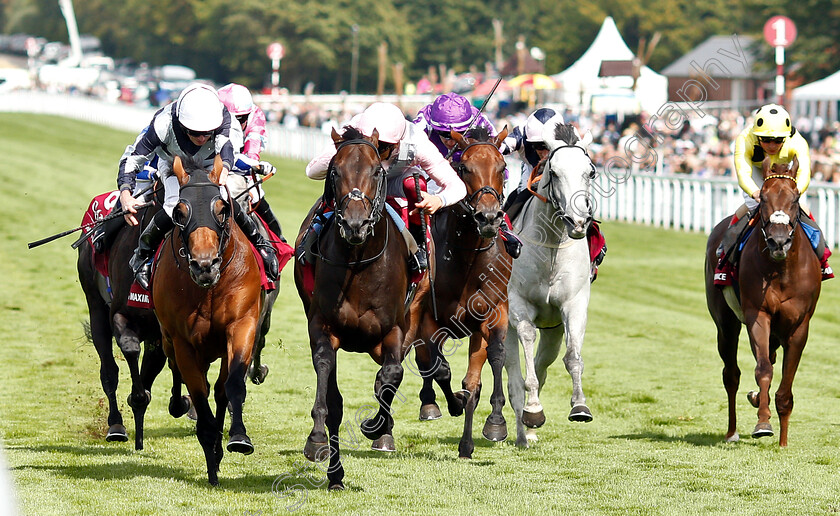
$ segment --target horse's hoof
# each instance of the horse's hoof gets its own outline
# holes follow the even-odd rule
[[[432,403],[421,406],[419,418],[422,421],[428,421],[440,419],[442,415],[441,411],[436,403]]]
[[[226,448],[230,452],[240,453],[244,455],[251,455],[254,451],[254,447],[246,434],[239,434],[231,436]]]
[[[114,424],[109,427],[108,432],[105,438],[107,442],[124,442],[128,441],[128,436],[125,427],[121,424]]]
[[[341,491],[345,490],[345,488],[344,484],[340,481],[337,482],[332,484],[330,484],[328,489],[331,491]]]
[[[772,427],[770,423],[758,423],[752,433],[752,437],[754,438],[769,437],[774,435]]]
[[[538,428],[544,425],[546,419],[543,409],[538,412],[533,412],[523,411],[522,417],[522,421],[525,426],[529,428]]]
[[[377,451],[388,452],[392,452],[396,451],[395,444],[392,434],[384,434],[372,443],[372,450]]]
[[[576,405],[571,411],[568,417],[569,421],[580,422],[590,422],[594,419],[590,411],[586,405]]]
[[[760,407],[759,406],[759,393],[756,391],[749,391],[747,394],[747,399],[752,406],[756,408]]]
[[[263,363],[260,367],[252,371],[252,373],[250,377],[252,382],[256,385],[259,385],[263,383],[269,372],[269,367]]]
[[[169,406],[169,412],[172,417],[177,418],[181,417],[188,412],[191,406],[191,399],[187,396],[181,396],[180,398],[170,397]]]
[[[529,446],[529,440],[526,438],[521,438],[521,440],[518,436],[515,445],[520,448],[527,449]]]
[[[732,443],[739,442],[740,438],[738,433],[737,432],[732,435],[725,438],[725,442]]]
[[[505,440],[508,435],[506,423],[494,424],[487,421],[484,426],[483,431],[483,436],[488,440],[494,442],[500,442]]]
[[[303,451],[304,456],[311,462],[321,462],[329,458],[329,446],[327,442],[318,442],[309,437]],[[327,450],[325,454],[324,450]]]
[[[448,407],[449,412],[451,417],[457,417],[463,414],[465,408],[471,394],[470,391],[463,389],[452,394],[455,399],[456,403],[454,404],[450,403]]]
[[[189,409],[186,414],[189,419],[193,421],[197,421],[198,418],[195,406],[189,396],[185,396],[189,402]]]

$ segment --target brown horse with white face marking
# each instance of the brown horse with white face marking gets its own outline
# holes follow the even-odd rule
[[[494,376],[493,391],[490,399],[493,409],[483,429],[484,436],[491,441],[503,441],[507,436],[506,423],[501,411],[505,401],[501,377],[505,354],[504,343],[508,326],[507,286],[512,268],[512,261],[499,237],[499,228],[504,219],[502,194],[506,164],[499,147],[507,135],[507,127],[497,137],[491,138],[486,130],[477,129],[469,139],[453,130],[452,135],[462,153],[456,168],[467,189],[467,197],[457,204],[439,211],[433,219],[432,232],[436,245],[435,298],[438,311],[434,314],[430,296],[423,305],[419,328],[410,332],[406,345],[414,347],[420,374],[425,382],[419,396],[422,404],[420,415],[422,421],[441,417],[432,383],[433,378],[440,386],[446,397],[450,414],[454,416],[465,410],[464,430],[459,446],[459,456],[470,459],[474,449],[472,435],[473,415],[481,394],[481,371],[485,362],[489,360]],[[453,394],[450,384],[451,376],[449,365],[440,349],[447,338],[459,339],[469,337],[469,367],[462,384],[463,390]]]
[[[756,359],[755,377],[760,391],[748,393],[749,402],[758,409],[758,422],[752,433],[753,437],[773,436],[769,392],[778,348],[784,349],[782,378],[775,396],[775,403],[780,422],[779,445],[787,446],[789,418],[793,407],[792,383],[807,339],[810,320],[816,307],[821,288],[821,269],[817,258],[799,221],[800,209],[799,202],[800,196],[795,180],[798,162],[794,161],[793,170],[787,170],[766,160],[763,165],[765,180],[761,187],[758,221],[745,244],[739,262],[739,282],[740,302],[728,303],[723,291],[714,286],[714,270],[717,259],[716,251],[729,224],[729,217],[718,224],[709,237],[706,255],[706,290],[708,307],[717,327],[718,351],[724,363],[723,380],[729,403],[729,422],[726,441],[738,441],[735,400],[740,378],[740,370],[737,364],[737,345],[742,322],[746,325],[753,354]]]
[[[223,165],[218,157],[210,173],[192,163],[183,164],[177,157],[172,168],[181,186],[180,199],[173,212],[173,219],[177,227],[164,243],[155,274],[152,290],[156,314],[160,322],[165,354],[174,363],[173,374],[178,387],[178,372],[189,390],[197,415],[196,433],[205,454],[209,483],[218,485],[218,472],[223,453],[221,442],[227,405],[231,405],[231,426],[227,451],[249,454],[254,451],[242,419],[242,409],[246,394],[245,375],[251,360],[264,297],[257,260],[245,236],[232,219],[231,206],[221,199],[218,182]],[[221,357],[222,361],[215,389],[216,417],[209,406],[207,372],[210,364]]]

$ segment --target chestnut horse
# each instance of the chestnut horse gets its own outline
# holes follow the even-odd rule
[[[504,365],[504,345],[508,324],[507,286],[513,262],[499,238],[499,228],[504,219],[502,194],[506,164],[499,147],[507,135],[507,127],[492,140],[486,130],[474,129],[469,139],[456,132],[451,133],[462,153],[457,170],[467,189],[467,196],[461,202],[441,210],[433,217],[432,234],[436,243],[435,296],[437,315],[433,311],[430,295],[425,301],[417,332],[418,340],[408,339],[406,344],[415,348],[417,363],[423,380],[420,420],[438,419],[441,413],[436,403],[432,379],[440,385],[447,399],[450,415],[458,415],[465,410],[464,430],[459,446],[459,457],[471,458],[474,447],[472,436],[473,415],[481,394],[481,371],[485,362],[489,360],[494,376],[493,391],[490,398],[492,410],[485,423],[483,434],[490,441],[503,441],[507,436],[506,423],[501,411],[505,401],[502,382],[502,369]],[[462,384],[463,390],[453,394],[450,385],[451,373],[441,348],[447,338],[458,339],[469,337],[469,367]]]
[[[336,379],[336,350],[367,353],[381,366],[376,376],[374,394],[380,405],[376,417],[362,421],[360,429],[377,450],[393,451],[391,404],[403,378],[402,345],[408,323],[404,307],[408,286],[407,248],[396,224],[385,212],[386,178],[378,151],[378,130],[367,138],[354,128],[348,126],[342,135],[331,134],[337,150],[329,166],[325,189],[325,198],[335,200],[335,214],[332,221],[323,228],[314,246],[314,287],[310,292],[304,285],[304,266],[296,259],[295,268],[296,285],[307,315],[312,359],[317,377],[316,397],[311,414],[314,424],[305,444],[304,455],[312,461],[330,458],[328,475],[329,489],[343,489],[344,472],[340,457],[339,430],[343,416],[343,403]],[[308,226],[308,221],[304,221],[295,246],[299,246]],[[417,292],[428,290],[428,280],[424,280]]]
[[[232,219],[231,206],[220,198],[219,183],[222,163],[218,156],[210,173],[193,163],[183,163],[177,156],[172,168],[180,184],[180,199],[172,214],[176,228],[164,243],[156,269],[152,291],[156,314],[160,322],[164,350],[172,368],[176,389],[181,378],[186,385],[197,413],[196,434],[204,452],[210,484],[217,485],[219,466],[223,456],[222,439],[226,408],[230,401],[232,420],[227,451],[249,454],[254,451],[241,416],[246,393],[245,377],[252,358],[264,297],[257,260],[245,236]],[[216,406],[215,418],[209,404],[207,374],[210,364],[218,358],[222,359],[219,375],[214,387]]]
[[[728,426],[726,441],[738,441],[735,400],[740,379],[740,370],[737,363],[737,347],[742,322],[747,328],[753,355],[756,359],[755,377],[760,391],[748,393],[748,401],[758,409],[758,422],[752,433],[752,437],[772,436],[770,401],[770,387],[777,350],[781,347],[784,351],[782,378],[775,396],[775,403],[780,422],[779,446],[787,446],[788,426],[793,405],[792,384],[807,339],[810,320],[817,304],[821,286],[821,272],[819,261],[799,223],[800,197],[795,180],[798,163],[794,160],[794,168],[790,171],[765,160],[763,167],[765,179],[761,189],[757,224],[744,246],[739,262],[738,278],[740,302],[714,286],[714,271],[717,260],[716,251],[732,217],[725,219],[715,227],[708,240],[705,270],[707,305],[717,327],[718,351],[724,363],[723,380],[728,399]]]
[[[116,393],[119,377],[119,370],[113,354],[112,339],[115,339],[128,365],[131,378],[131,392],[128,397],[128,404],[133,410],[135,429],[135,449],[143,450],[143,431],[145,411],[151,399],[150,391],[153,382],[164,366],[166,359],[161,346],[160,326],[151,310],[132,307],[127,305],[129,294],[134,278],[128,263],[137,244],[140,231],[159,208],[144,208],[139,226],[124,225],[116,234],[110,253],[108,268],[109,277],[105,278],[96,269],[90,243],[87,239],[80,245],[77,266],[80,283],[84,292],[89,311],[90,337],[100,358],[100,378],[109,406],[107,441],[127,441],[128,437],[117,402]],[[141,364],[141,343],[145,345]]]

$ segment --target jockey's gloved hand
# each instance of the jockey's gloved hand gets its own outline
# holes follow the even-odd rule
[[[267,161],[261,161],[258,166],[257,172],[262,175],[271,175],[276,172],[276,168]]]

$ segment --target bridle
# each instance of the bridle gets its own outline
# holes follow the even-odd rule
[[[500,192],[491,186],[485,185],[474,192],[457,203],[467,214],[471,216],[476,223],[476,230],[480,221],[477,218],[477,213],[476,206],[481,197],[485,195],[492,195],[497,201],[500,207],[504,205],[504,194]],[[467,170],[464,160],[464,156],[467,150],[473,147],[481,145],[488,145],[492,147],[498,152],[498,148],[494,143],[490,142],[479,141],[468,144],[461,152],[461,160],[457,166],[456,171],[461,179]]]
[[[794,210],[797,216],[790,217],[786,225],[790,228],[788,235],[788,238],[792,240],[799,221],[798,210]],[[762,235],[766,244],[768,240],[768,236],[766,232],[767,227],[775,222],[765,219],[763,213],[759,209],[759,215],[761,222],[761,227]],[[774,174],[766,177],[765,182],[770,179],[782,179],[780,178],[788,179],[796,183],[796,179],[788,175],[780,174]],[[797,205],[798,207],[798,200]]]
[[[373,173],[374,177],[378,177],[376,191],[373,198],[362,192],[358,188],[354,188],[340,199],[335,202],[335,217],[342,239],[351,230],[343,212],[351,201],[360,201],[367,204],[370,209],[369,215],[362,223],[367,225],[368,236],[373,235],[375,226],[381,218],[386,197],[386,177],[377,147],[367,140],[361,139],[354,139],[342,142],[338,146],[336,152],[328,166],[328,189],[332,198],[336,199],[336,172],[335,161],[343,148],[353,145],[366,145],[372,148],[376,154],[378,163]]]
[[[580,146],[572,144],[566,144],[557,147],[551,150],[546,159],[544,174],[548,174],[548,178],[543,185],[543,188],[548,190],[546,197],[539,195],[537,197],[544,202],[550,202],[557,212],[561,219],[565,221],[567,225],[574,226],[574,221],[571,215],[567,211],[567,206],[568,202],[564,203],[562,199],[558,199],[554,190],[551,186],[554,176],[551,172],[551,163],[552,159],[557,152],[561,150],[570,148],[579,150],[585,154],[589,161],[590,169],[588,176],[588,180],[594,179],[597,173],[595,166],[590,157],[586,149]],[[588,192],[577,192],[571,196],[573,198],[578,195],[584,195],[587,203],[589,203]],[[586,218],[587,224],[591,222],[594,218],[590,210]]]
[[[194,217],[194,211],[191,201],[181,196],[177,204],[183,204],[187,209],[186,221],[178,222],[173,215],[173,221],[178,228],[182,245],[181,254],[189,263],[193,260],[188,243],[189,236],[192,232],[201,227],[207,227],[213,229],[218,237],[217,256],[222,256],[229,242],[231,230],[230,223],[232,208],[230,201],[223,201],[229,209],[224,211],[222,221],[218,219],[213,211],[214,206],[217,200],[221,200],[221,196],[218,192],[220,186],[208,180],[193,180],[192,174],[188,183],[180,187],[180,193],[189,188],[212,188],[216,193],[207,205],[208,213]],[[207,223],[204,219],[209,218],[215,222],[214,227]],[[228,200],[231,194],[228,190]],[[199,201],[204,200],[200,196]]]

